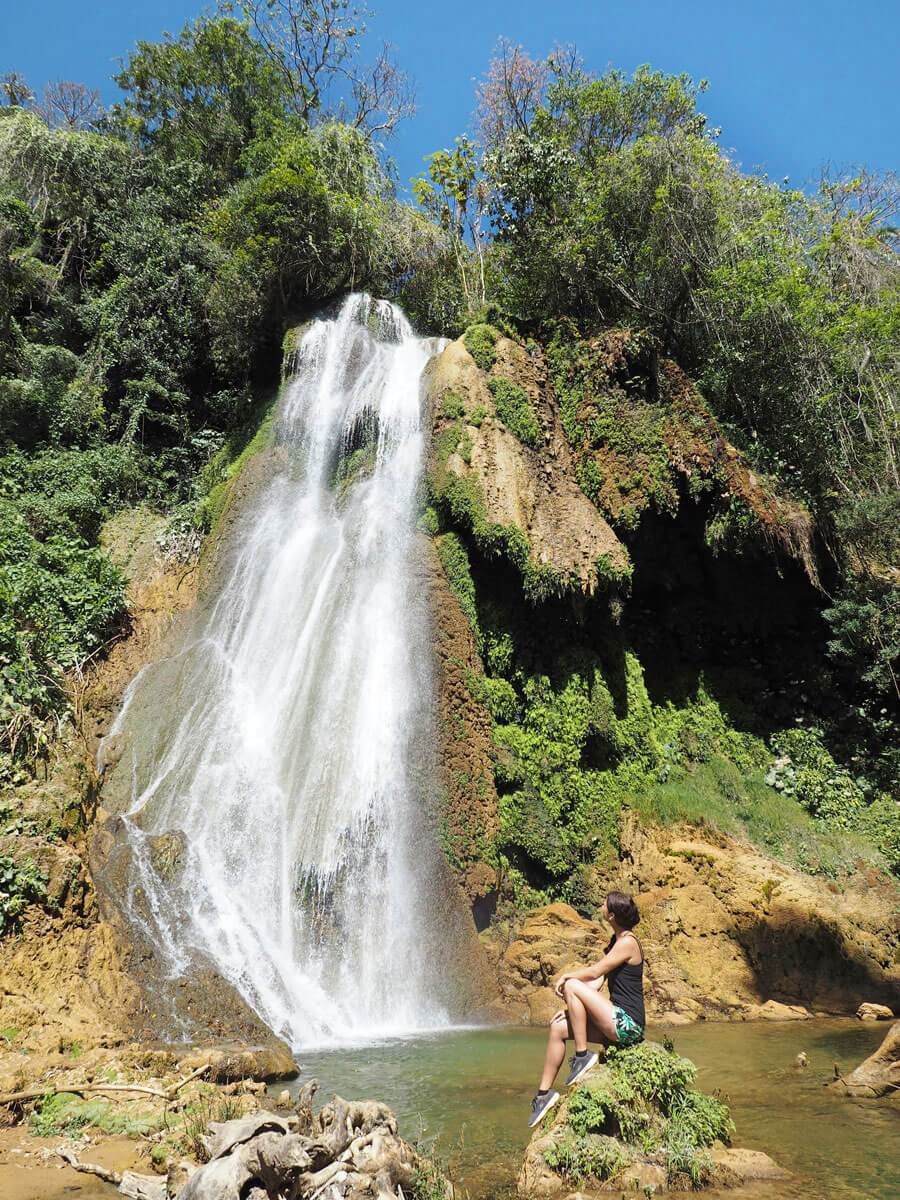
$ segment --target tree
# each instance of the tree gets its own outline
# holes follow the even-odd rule
[[[415,96],[409,77],[399,68],[388,44],[384,43],[373,64],[366,66],[359,62],[361,42],[367,30],[365,20],[371,13],[347,0],[249,0],[244,10],[259,41],[278,68],[291,95],[294,108],[310,123],[318,116],[338,119],[369,133],[391,134],[399,122],[415,114]],[[340,94],[346,87],[350,94]]]
[[[468,313],[472,314],[485,305],[486,296],[485,271],[485,240],[484,221],[489,199],[487,182],[481,170],[479,146],[465,137],[456,139],[455,149],[439,151],[427,157],[429,164],[427,175],[412,180],[415,198],[427,214],[437,221],[449,239],[456,261]]]
[[[292,93],[277,64],[251,33],[247,24],[222,13],[214,17],[202,17],[188,23],[176,38],[168,34],[158,43],[140,41],[114,79],[125,94],[124,100],[113,108],[110,120],[112,127],[142,149],[156,150],[170,161],[185,159],[203,162],[220,188],[243,175],[242,157],[252,142],[270,140],[290,120]]]
[[[11,71],[0,77],[0,105],[24,108],[29,106],[34,99],[34,93],[28,86],[23,75],[19,72]]]
[[[513,132],[528,135],[535,114],[545,102],[547,86],[551,77],[549,61],[532,59],[521,46],[501,37],[496,47],[488,71],[476,90],[475,119],[483,145],[489,150],[502,145]]]
[[[43,90],[41,102],[34,107],[48,125],[72,129],[80,129],[94,126],[103,114],[103,107],[97,89],[87,87],[82,83],[71,81],[55,80],[48,83]]]

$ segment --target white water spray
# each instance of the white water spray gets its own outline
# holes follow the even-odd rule
[[[297,1047],[359,1041],[440,1026],[447,1022],[430,958],[422,799],[412,745],[427,718],[430,686],[426,616],[412,573],[415,508],[422,461],[421,375],[436,343],[415,337],[403,315],[388,303],[351,295],[334,318],[314,321],[297,350],[296,371],[282,402],[278,433],[287,459],[248,519],[226,581],[196,636],[176,658],[147,669],[133,681],[113,730],[130,738],[131,804],[126,816],[132,854],[126,905],[174,977],[188,970],[195,951],[209,957],[271,1027]],[[171,829],[184,832],[186,867],[175,884],[153,863],[153,839]],[[159,668],[165,668],[164,704],[160,704]]]

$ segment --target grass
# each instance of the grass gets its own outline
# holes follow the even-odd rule
[[[725,760],[714,757],[708,762],[697,764],[685,778],[652,786],[631,798],[631,805],[645,821],[669,827],[681,823],[705,827],[749,842],[770,857],[810,874],[836,877],[854,873],[859,858],[878,863],[878,854],[865,838],[847,831],[823,829],[799,802],[776,791],[765,784],[762,770],[742,774]]]
[[[32,1134],[37,1137],[76,1136],[86,1127],[93,1127],[110,1134],[132,1137],[144,1137],[156,1132],[164,1126],[163,1114],[131,1109],[124,1111],[115,1108],[109,1101],[96,1099],[82,1100],[72,1093],[62,1092],[45,1096],[37,1108],[29,1117]]]

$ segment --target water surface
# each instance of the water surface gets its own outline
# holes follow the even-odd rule
[[[846,1074],[879,1045],[887,1028],[846,1020],[782,1023],[704,1023],[676,1029],[649,1031],[650,1038],[672,1037],[677,1051],[698,1064],[697,1085],[706,1091],[719,1091],[730,1105],[738,1129],[734,1144],[765,1151],[793,1174],[790,1179],[743,1189],[741,1194],[767,1200],[896,1200],[900,1193],[900,1106],[841,1098],[825,1086],[837,1062]],[[320,1103],[336,1092],[349,1098],[378,1098],[395,1110],[403,1136],[436,1149],[451,1168],[456,1183],[475,1200],[510,1195],[530,1134],[526,1124],[543,1057],[544,1033],[539,1029],[513,1027],[455,1031],[360,1048],[305,1054],[300,1082],[315,1076],[321,1082]],[[802,1049],[809,1057],[809,1067],[799,1071],[792,1063]]]

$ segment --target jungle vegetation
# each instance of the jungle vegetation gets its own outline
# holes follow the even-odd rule
[[[346,0],[254,0],[226,4],[155,43],[140,42],[119,63],[119,101],[104,110],[96,93],[75,82],[51,85],[38,97],[14,70],[0,83],[0,774],[7,782],[34,768],[67,711],[67,679],[123,628],[125,580],[97,547],[102,521],[119,508],[143,502],[171,515],[174,530],[204,521],[203,495],[218,481],[277,379],[284,328],[350,287],[396,297],[423,331],[461,334],[479,348],[490,323],[558,347],[559,354],[596,329],[618,325],[646,331],[659,352],[686,370],[737,447],[812,513],[825,563],[819,608],[826,625],[823,688],[841,691],[842,713],[782,765],[781,790],[798,791],[798,772],[819,770],[896,829],[900,699],[900,466],[898,462],[898,368],[900,281],[897,178],[885,173],[824,171],[818,187],[805,191],[739,169],[699,109],[705,83],[652,70],[594,72],[573,49],[559,48],[540,60],[502,41],[477,91],[474,129],[434,155],[414,187],[417,206],[398,199],[385,140],[415,106],[410,84],[386,47],[370,65],[361,61],[364,13]],[[530,744],[559,706],[596,708],[599,686],[582,664],[579,677],[550,696],[542,683],[497,668],[505,741],[519,749],[515,771],[528,778]]]

